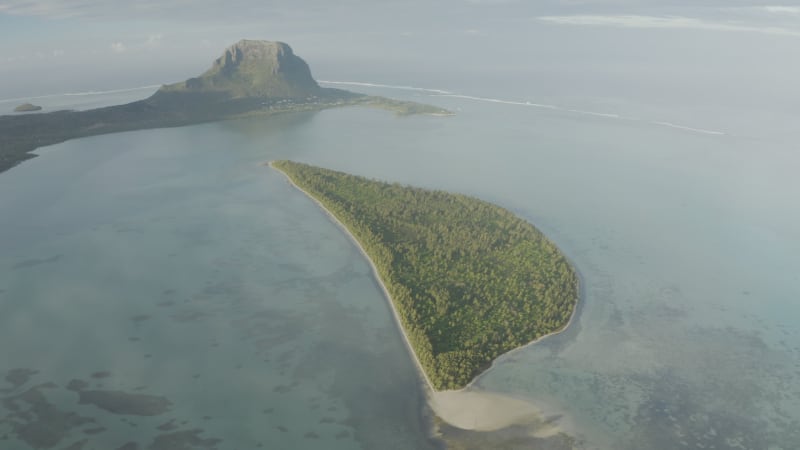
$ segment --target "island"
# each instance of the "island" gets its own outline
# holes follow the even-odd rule
[[[579,285],[577,273],[557,247],[532,225],[503,208],[468,196],[383,182],[290,161],[272,161],[269,166],[282,172],[292,184],[317,202],[353,239],[370,261],[408,344],[427,383],[433,391],[461,389],[492,365],[493,360],[502,354],[564,329],[570,321],[577,305]]]
[[[306,62],[295,54],[289,45],[282,42],[242,40],[225,50],[205,73],[178,83],[163,86],[149,98],[127,104],[82,111],[57,111],[43,114],[9,115],[0,116],[0,173],[35,155],[30,153],[37,148],[80,137],[151,128],[173,127],[254,116],[268,116],[281,113],[320,110],[333,107],[357,105],[386,109],[400,115],[420,114],[449,115],[453,113],[435,106],[360,94],[338,89],[320,87],[313,78]]]
[[[42,107],[40,106],[29,103],[24,103],[14,108],[14,112],[33,112],[42,110]]]

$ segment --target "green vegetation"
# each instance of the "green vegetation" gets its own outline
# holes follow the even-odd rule
[[[393,112],[400,116],[420,114],[437,115],[454,115],[451,111],[432,105],[408,101],[404,101],[377,96],[364,96],[358,104],[366,106],[382,109]]]
[[[320,202],[345,225],[363,247],[375,266],[390,295],[404,329],[426,374],[436,389],[462,388],[501,354],[566,326],[576,305],[578,294],[578,281],[575,271],[553,243],[534,227],[503,208],[467,196],[391,184],[289,161],[276,161],[271,164]]]
[[[358,94],[338,89],[321,88],[314,80],[306,62],[295,55],[287,44],[276,42],[243,40],[232,46],[202,75],[182,82],[164,86],[149,98],[127,104],[84,111],[58,111],[49,113],[12,116],[0,116],[0,173],[36,155],[29,153],[39,147],[59,143],[70,139],[133,130],[181,126],[216,121],[291,112],[312,111],[341,106],[360,105],[388,109],[400,114],[449,114],[446,110],[432,106]]]
[[[31,112],[38,111],[42,110],[42,106],[34,105],[30,103],[23,103],[25,104],[21,104],[14,108],[14,112]]]

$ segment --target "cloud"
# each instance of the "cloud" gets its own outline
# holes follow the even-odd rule
[[[65,18],[80,15],[86,5],[86,1],[78,1],[70,6],[68,1],[60,0],[47,0],[43,1],[29,0],[4,0],[0,6],[0,13],[16,15],[35,16],[44,16],[58,18]]]
[[[126,51],[127,47],[121,42],[113,42],[110,46],[111,50],[116,53],[122,53]]]
[[[145,40],[145,45],[150,46],[158,46],[163,38],[164,37],[162,33],[154,33],[156,34],[152,34],[148,35],[146,42]]]
[[[132,1],[98,0],[0,0],[0,14],[23,16],[35,16],[62,19],[73,18],[106,19],[162,18],[169,17],[173,20],[181,19],[185,20],[198,19],[209,20],[223,15],[242,18],[251,16],[255,12],[268,12],[276,10],[273,3],[287,6],[292,4],[292,0],[273,0],[269,2],[260,2],[256,0],[227,0],[225,7],[221,7],[217,0],[140,0]],[[312,4],[319,4],[322,0],[312,0]]]
[[[572,15],[568,16],[542,16],[537,19],[547,22],[564,25],[603,26],[624,28],[675,29],[688,29],[733,32],[749,32],[776,35],[800,37],[800,29],[794,29],[769,26],[750,25],[737,22],[715,22],[696,18],[677,16],[612,15]]]
[[[780,5],[782,6],[764,6],[763,9],[769,13],[778,14],[795,14],[800,15],[800,6],[786,6]]]

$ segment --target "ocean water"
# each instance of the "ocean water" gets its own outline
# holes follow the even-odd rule
[[[381,448],[429,448],[420,411],[419,381],[367,264],[346,237],[279,176],[260,163],[286,154],[279,150],[292,127],[306,128],[312,115],[277,117],[265,128],[262,123],[228,123],[104,136],[65,143],[42,151],[42,157],[3,175],[2,203],[2,365],[0,372],[9,375],[9,386],[4,385],[0,448],[60,448],[87,440],[85,448],[111,449],[133,441],[141,448],[305,448],[336,449]]]
[[[0,448],[60,448],[85,441],[83,448],[115,448],[132,441],[142,448],[262,448],[388,449],[433,448],[419,379],[369,267],[341,231],[312,203],[263,162],[286,158],[385,180],[465,193],[505,206],[539,227],[565,251],[582,275],[584,295],[578,315],[568,331],[502,359],[473,388],[544,404],[550,421],[575,438],[577,448],[638,449],[710,448],[789,449],[800,446],[800,257],[798,158],[790,145],[757,127],[725,127],[725,121],[681,122],[680,110],[656,114],[645,106],[596,101],[578,103],[495,92],[431,86],[444,92],[350,85],[353,89],[435,103],[458,112],[454,117],[395,117],[383,111],[355,108],[93,137],[40,149],[40,156],[0,176],[0,373],[8,375],[0,393]]]
[[[29,102],[41,107],[43,112],[49,112],[63,110],[86,110],[116,105],[148,97],[154,93],[160,86],[155,85],[109,90],[85,91],[79,91],[67,93],[58,93],[39,95],[28,97],[20,97],[0,98],[0,114],[11,114],[16,106],[24,102]]]

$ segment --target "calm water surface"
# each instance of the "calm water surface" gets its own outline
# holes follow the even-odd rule
[[[579,316],[567,332],[499,361],[496,368],[479,379],[476,389],[503,393],[543,404],[585,449],[703,448],[790,449],[800,446],[800,278],[800,250],[798,158],[789,147],[765,137],[710,134],[577,113],[451,97],[421,97],[459,112],[458,116],[397,118],[379,110],[351,109],[94,137],[41,149],[41,156],[0,176],[0,373],[7,373],[0,409],[0,448],[60,448],[85,441],[85,448],[115,448],[132,441],[142,448],[256,448],[383,449],[434,448],[427,438],[419,381],[379,290],[358,251],[316,206],[261,163],[271,159],[288,158],[371,177],[466,193],[506,206],[543,229],[567,253],[583,276],[585,297]]]

